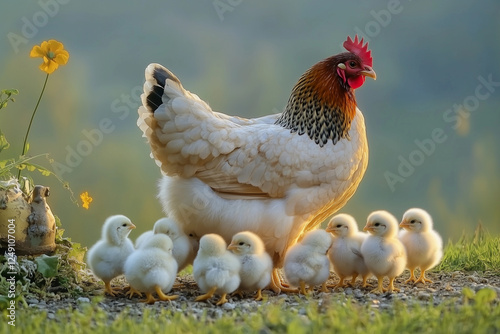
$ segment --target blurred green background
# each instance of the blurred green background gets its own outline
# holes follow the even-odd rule
[[[37,67],[42,60],[28,58],[32,46],[50,38],[63,42],[70,55],[69,63],[52,74],[30,135],[31,154],[49,152],[77,196],[87,190],[94,199],[89,210],[73,204],[67,191],[54,179],[32,174],[36,181],[52,187],[49,203],[54,213],[61,218],[67,236],[90,247],[99,237],[102,223],[107,216],[120,213],[129,216],[138,228],[131,234],[132,239],[148,229],[162,214],[156,195],[160,171],[149,156],[149,148],[136,125],[139,96],[144,80],[144,69],[151,62],[161,63],[177,74],[187,89],[197,94],[216,110],[233,115],[254,117],[282,111],[294,83],[304,71],[319,60],[343,51],[341,45],[347,35],[362,34],[369,39],[378,80],[368,80],[357,92],[358,105],[365,115],[370,151],[369,168],[356,194],[341,211],[354,215],[361,227],[372,210],[387,209],[400,218],[405,210],[414,206],[425,208],[433,215],[437,230],[447,239],[457,239],[464,233],[471,233],[480,222],[493,233],[499,233],[500,179],[500,4],[497,0],[473,1],[330,1],[316,2],[294,1],[250,1],[234,0],[125,2],[116,0],[102,1],[41,0],[28,2],[4,1],[0,4],[0,89],[15,88],[21,90],[17,100],[0,113],[0,126],[12,147],[2,154],[2,159],[19,154],[26,128],[45,76]],[[104,134],[99,129],[103,122],[113,129]],[[480,78],[494,82],[486,87]]]

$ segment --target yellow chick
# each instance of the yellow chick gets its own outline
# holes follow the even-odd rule
[[[202,301],[210,299],[215,294],[222,295],[216,305],[222,305],[228,301],[226,298],[227,294],[235,291],[240,286],[240,279],[239,272],[241,267],[239,259],[227,249],[227,245],[223,238],[216,234],[206,234],[200,240],[198,253],[193,263],[193,276],[200,289],[204,294],[196,298],[196,301]]]
[[[406,253],[405,248],[398,238],[398,223],[395,217],[387,211],[380,210],[373,212],[368,216],[366,225],[363,231],[368,231],[370,234],[363,243],[361,247],[361,253],[369,270],[378,278],[378,286],[371,292],[376,293],[400,291],[398,288],[394,287],[394,279],[404,271],[406,264]],[[387,289],[383,289],[383,279],[386,275],[389,279],[389,285]]]
[[[155,223],[152,231],[145,232],[138,237],[135,243],[136,249],[140,248],[142,243],[153,235],[156,234],[161,233],[169,236],[173,243],[173,249],[172,254],[178,265],[178,272],[184,269],[187,265],[192,264],[196,255],[198,248],[198,239],[194,234],[186,235],[174,219],[166,217],[158,220]]]
[[[152,305],[156,300],[152,295],[155,291],[161,301],[178,299],[177,295],[168,296],[164,294],[171,291],[177,274],[177,263],[172,255],[173,244],[171,240],[167,235],[161,234],[155,234],[143,242],[140,248],[134,251],[127,259],[124,266],[124,271],[125,277],[134,290],[146,293],[146,299],[141,301]]]
[[[128,218],[122,215],[114,215],[106,219],[102,229],[102,236],[100,240],[90,248],[87,254],[87,263],[96,276],[103,280],[105,284],[105,291],[109,294],[113,296],[117,293],[110,285],[111,280],[119,275],[123,274],[123,270],[124,264],[127,258],[134,250],[133,244],[128,237],[130,231],[136,227]]]
[[[331,234],[321,229],[317,229],[307,233],[300,242],[291,247],[286,253],[284,261],[284,271],[286,279],[292,286],[299,287],[302,294],[307,294],[306,285],[309,285],[309,292],[316,285],[322,284],[321,292],[327,292],[326,283],[330,274],[330,262],[327,254],[332,244],[332,238]]]
[[[417,208],[413,208],[408,210],[404,213],[402,221],[399,226],[403,228],[399,234],[399,238],[405,247],[407,252],[407,267],[410,271],[410,277],[406,282],[424,283],[429,282],[433,282],[425,277],[425,272],[434,267],[439,263],[443,255],[443,244],[441,236],[433,229],[433,222],[431,217],[425,210]],[[418,280],[414,275],[414,270],[419,267],[421,272]]]
[[[365,263],[360,251],[362,244],[369,234],[358,231],[358,226],[354,218],[347,214],[338,214],[331,219],[327,226],[326,231],[333,234],[333,242],[328,254],[330,260],[332,264],[334,272],[338,275],[340,280],[333,289],[346,286],[343,280],[347,277],[352,277],[350,284],[353,287],[358,274],[363,278],[363,283],[362,287],[368,286],[367,282],[370,272]]]
[[[232,251],[239,259],[241,264],[241,268],[239,273],[241,281],[239,286],[238,291],[257,291],[255,298],[256,301],[262,300],[262,290],[271,283],[271,275],[273,266],[271,257],[265,250],[264,244],[261,238],[253,232],[245,231],[234,235],[228,249]]]

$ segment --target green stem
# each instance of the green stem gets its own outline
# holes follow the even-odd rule
[[[43,87],[35,107],[30,120],[23,144],[22,152],[21,156],[23,156],[26,154],[27,142],[29,134],[32,124],[33,120],[41,100],[46,87],[49,75],[47,73]],[[17,178],[20,182],[21,173],[21,169],[19,169]]]

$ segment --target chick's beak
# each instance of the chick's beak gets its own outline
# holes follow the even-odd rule
[[[360,74],[361,75],[373,78],[375,81],[376,79],[376,74],[372,67],[368,66],[364,66],[364,70],[363,70],[359,72]]]
[[[137,227],[133,224],[132,224],[127,228],[130,230],[134,229]]]
[[[237,246],[232,243],[226,248],[229,250],[236,250],[237,248]]]
[[[363,231],[368,232],[366,231],[371,231],[372,230],[372,226],[366,225],[363,229]]]
[[[398,225],[403,228],[407,226],[408,226],[407,221],[404,220]]]

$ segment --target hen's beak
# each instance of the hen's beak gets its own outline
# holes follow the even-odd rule
[[[365,69],[359,72],[360,74],[361,75],[373,78],[375,81],[376,79],[376,74],[372,67],[368,66],[364,66]]]

